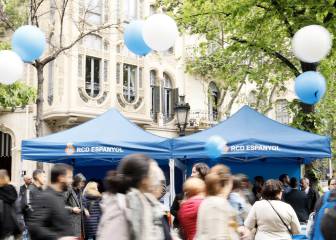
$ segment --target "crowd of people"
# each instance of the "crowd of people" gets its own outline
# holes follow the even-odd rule
[[[0,170],[0,240],[28,239],[37,240],[72,240],[77,239],[96,240],[173,240],[177,239],[192,240],[217,240],[253,239],[257,240],[292,239],[293,235],[302,234],[301,225],[311,225],[307,235],[312,239],[336,239],[336,179],[329,179],[329,191],[320,197],[318,191],[311,186],[307,178],[299,179],[283,174],[278,180],[272,179],[265,181],[262,176],[255,176],[253,187],[246,176],[242,174],[233,175],[227,166],[219,164],[209,168],[205,163],[198,163],[193,166],[191,175],[183,184],[183,193],[177,194],[170,210],[165,209],[160,201],[164,197],[166,188],[164,175],[156,161],[144,155],[134,154],[122,159],[116,170],[108,172],[104,186],[96,181],[89,181],[81,174],[73,175],[73,168],[65,164],[56,164],[52,167],[48,186],[45,171],[38,169],[34,171],[32,177],[24,176],[24,183],[17,192],[10,182],[6,170]]]

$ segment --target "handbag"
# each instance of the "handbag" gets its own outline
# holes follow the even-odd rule
[[[268,199],[267,201],[273,209],[280,219],[288,231],[292,238],[293,234],[291,230],[284,221],[281,217],[279,213],[278,213]]]

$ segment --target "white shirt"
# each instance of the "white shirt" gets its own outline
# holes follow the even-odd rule
[[[266,200],[262,200],[256,202],[253,206],[246,219],[244,225],[251,230],[257,226],[257,230],[255,240],[288,240],[292,239],[286,227],[282,222],[279,217],[274,210],[275,209],[280,215],[283,220],[292,231],[293,234],[300,234],[300,224],[296,214],[294,210],[290,205],[279,200],[271,200],[272,207]],[[273,210],[272,205],[274,208]]]
[[[310,188],[308,187],[307,187],[304,192],[306,193],[304,194],[308,194]]]

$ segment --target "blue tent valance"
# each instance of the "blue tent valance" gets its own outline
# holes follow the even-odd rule
[[[169,139],[164,138],[157,136],[145,131],[125,118],[116,109],[111,109],[102,115],[96,118],[78,126],[58,133],[39,138],[22,141],[22,159],[39,161],[44,162],[60,162],[71,163],[75,161],[76,166],[98,166],[115,165],[123,157],[129,154],[136,153],[143,153],[155,159],[167,162],[168,165],[168,160],[171,156],[171,144]]]
[[[299,130],[280,123],[268,118],[247,106],[244,106],[230,118],[209,129],[187,136],[179,138],[173,140],[173,157],[193,161],[208,158],[205,145],[210,137],[216,135],[221,136],[227,143],[222,158],[228,161],[239,162],[249,162],[262,159],[272,161],[272,159],[279,159],[284,162],[288,161],[306,163],[310,162],[316,159],[327,158],[331,158],[330,138]]]

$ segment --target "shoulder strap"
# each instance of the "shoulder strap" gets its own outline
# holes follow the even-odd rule
[[[280,219],[290,234],[291,235],[292,235],[292,231],[291,230],[284,221],[281,217],[279,213],[278,213],[268,199],[267,201],[273,209]]]

